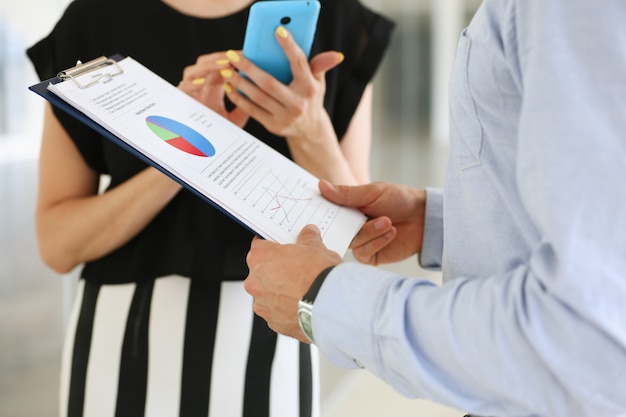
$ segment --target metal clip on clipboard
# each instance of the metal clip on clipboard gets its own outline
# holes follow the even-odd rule
[[[81,89],[86,89],[93,85],[98,83],[103,79],[107,79],[123,73],[123,70],[114,59],[103,56],[84,63],[78,61],[76,66],[65,70],[58,73],[57,77],[62,80],[66,80],[70,79]],[[107,72],[102,74],[96,79],[89,83],[84,85],[79,82],[77,78],[80,76],[93,71],[105,68],[111,66],[115,66],[117,72]]]

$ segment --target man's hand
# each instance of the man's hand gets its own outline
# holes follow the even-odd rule
[[[335,252],[328,250],[323,243],[319,230],[316,225],[308,225],[303,228],[298,237],[296,244],[282,245],[257,238],[253,239],[247,258],[249,274],[244,283],[244,289],[254,297],[254,312],[267,321],[269,327],[278,333],[293,337],[305,343],[310,343],[301,331],[297,319],[297,310],[298,302],[307,291],[319,273],[328,267],[336,265],[342,262],[341,256]]]
[[[357,208],[372,219],[365,223],[350,245],[356,259],[363,263],[374,265],[385,263],[398,262],[421,251],[423,235],[426,195],[425,191],[409,187],[382,182],[353,187],[345,186],[335,186],[326,181],[321,180],[319,186],[321,193],[325,198],[339,205]]]

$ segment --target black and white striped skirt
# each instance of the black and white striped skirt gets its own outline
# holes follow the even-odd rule
[[[177,276],[170,276],[139,284],[97,285],[80,280],[63,351],[60,396],[60,416],[65,417],[141,417],[205,416],[214,417],[319,417],[319,380],[317,350],[290,338],[276,335],[251,309],[252,298],[244,291],[242,281],[216,283],[198,282]]]

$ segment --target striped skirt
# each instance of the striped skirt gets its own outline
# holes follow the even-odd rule
[[[141,417],[207,416],[212,417],[319,417],[319,376],[316,350],[293,339],[276,335],[251,309],[252,298],[244,291],[242,281],[215,283],[197,282],[175,275],[140,284],[96,285],[80,280],[63,350],[60,395],[60,417]]]

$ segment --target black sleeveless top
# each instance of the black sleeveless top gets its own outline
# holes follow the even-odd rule
[[[49,35],[26,51],[41,79],[51,78],[61,70],[74,66],[77,60],[85,62],[102,55],[119,54],[132,57],[175,85],[181,80],[184,66],[193,64],[199,55],[230,49],[241,49],[249,7],[226,17],[207,19],[184,15],[158,0],[74,0]],[[172,274],[213,281],[241,279],[247,275],[245,258],[252,236],[249,231],[184,188],[146,228],[121,248],[84,266],[82,275],[86,280],[97,283],[137,282]],[[311,56],[328,49],[344,52],[345,61],[327,74],[327,90],[324,104],[340,139],[345,133],[365,87],[375,74],[387,46],[394,23],[366,8],[356,0],[322,0],[321,12]],[[75,143],[88,165],[100,173],[111,175],[110,190],[146,168],[145,163],[55,108],[55,113]],[[283,154],[290,156],[286,141],[268,132],[259,124],[251,119],[245,129]]]

